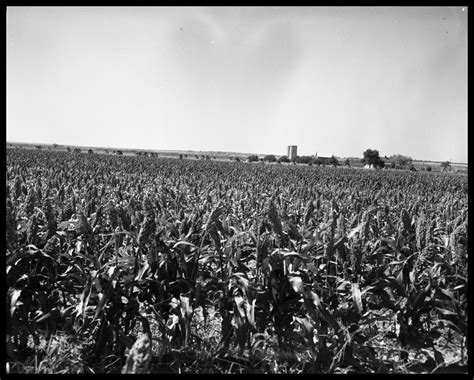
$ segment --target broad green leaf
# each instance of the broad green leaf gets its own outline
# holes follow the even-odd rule
[[[352,298],[354,302],[355,306],[356,309],[359,315],[362,315],[363,311],[363,307],[362,302],[360,288],[358,283],[352,283]]]
[[[13,315],[16,309],[17,304],[22,292],[22,289],[13,289],[11,292],[10,312],[10,313],[13,317]]]
[[[300,276],[292,275],[288,275],[287,277],[293,289],[296,293],[303,294],[304,292],[304,286],[302,280]]]

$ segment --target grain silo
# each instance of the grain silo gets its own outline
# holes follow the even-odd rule
[[[292,160],[296,158],[297,156],[297,146],[295,145],[289,145],[288,147],[288,151],[287,155],[290,160]]]

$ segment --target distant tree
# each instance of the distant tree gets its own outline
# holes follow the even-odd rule
[[[426,171],[432,171],[432,167],[431,166],[427,166],[426,169]]]
[[[391,156],[390,156],[389,160],[391,161],[389,162],[393,162],[398,166],[402,168],[406,167],[406,166],[411,164],[413,160],[411,157],[402,155],[400,154],[396,154]]]
[[[350,167],[351,167],[349,159],[347,159],[344,161],[344,165]]]
[[[94,153],[92,149],[89,149],[88,152],[88,154],[93,154]]]
[[[58,144],[54,143],[53,146],[55,148],[59,147],[58,146]]]
[[[413,164],[411,164],[409,168],[410,171],[417,171]]]
[[[271,154],[264,156],[263,161],[268,162],[276,162],[276,158],[275,155]]]
[[[195,155],[195,158],[198,159],[199,159],[199,157],[196,153]]]
[[[248,162],[257,162],[259,161],[259,157],[256,155],[249,155],[247,158]]]
[[[296,160],[297,163],[308,164],[308,163],[313,161],[313,157],[311,156],[298,156],[297,155]]]
[[[335,168],[335,166],[339,166],[340,165],[338,160],[337,159],[334,155],[332,155],[329,160],[329,164],[333,165]]]
[[[363,161],[365,164],[372,165],[375,167],[384,167],[385,165],[384,161],[380,158],[378,150],[366,149],[368,150],[364,151],[363,156],[364,156]]]
[[[71,152],[71,148],[68,146],[67,148],[67,152]]]
[[[378,150],[367,149],[367,150],[363,152],[363,160],[365,164],[371,165],[375,165],[375,164],[379,158],[380,159]]]
[[[38,149],[42,149],[42,146],[41,145],[37,145],[36,148]]]
[[[121,150],[117,150],[116,153],[118,155],[123,155],[123,152]]]
[[[210,160],[210,156],[206,155],[205,158],[206,160]]]
[[[449,161],[445,161],[440,163],[440,167],[441,167],[443,172],[446,171],[450,170],[451,169],[451,165]]]
[[[235,157],[235,162],[241,162],[240,158],[239,157]]]
[[[188,155],[186,154],[184,154],[184,158],[188,158]]]
[[[76,147],[73,152],[77,154],[80,153],[81,153],[81,149]]]
[[[278,162],[281,163],[288,163],[290,162],[290,158],[289,160],[288,156],[284,155],[282,157],[281,155],[278,159]]]
[[[396,163],[395,162],[391,162],[390,165],[391,168],[394,169],[396,168]]]
[[[214,155],[213,158],[215,160],[218,158]]]
[[[179,159],[183,160],[181,159],[183,159],[183,154],[179,154]]]

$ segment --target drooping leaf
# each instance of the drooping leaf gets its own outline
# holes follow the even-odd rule
[[[354,302],[355,307],[359,315],[362,316],[363,310],[362,300],[361,295],[360,288],[358,283],[352,283],[351,286],[352,294],[352,298]]]

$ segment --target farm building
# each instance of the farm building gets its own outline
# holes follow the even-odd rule
[[[317,163],[325,165],[330,165],[331,163],[331,157],[318,156],[318,155],[317,151],[313,157],[313,158],[315,161]]]

